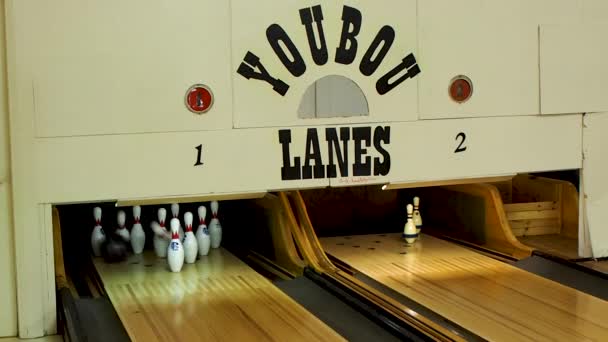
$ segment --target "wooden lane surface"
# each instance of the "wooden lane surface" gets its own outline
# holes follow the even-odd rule
[[[442,316],[486,339],[496,341],[608,341],[608,302],[602,300],[495,260],[449,242],[425,235],[412,246],[407,247],[398,234],[321,238],[321,242],[326,252],[372,278],[436,312]]]
[[[321,321],[229,252],[221,248],[211,250],[209,255],[200,259],[194,264],[185,264],[181,273],[173,273],[168,270],[166,259],[157,258],[152,251],[145,251],[143,255],[130,257],[125,263],[108,264],[101,258],[95,258],[94,262],[107,294],[132,340],[137,341],[194,341],[198,340],[255,341],[275,340],[280,341],[340,341],[345,340]]]

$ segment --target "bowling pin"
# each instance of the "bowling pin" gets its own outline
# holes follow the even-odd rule
[[[126,214],[123,210],[119,210],[117,215],[117,219],[118,227],[116,231],[117,235],[121,237],[125,242],[130,242],[130,234],[125,224],[126,220]]]
[[[166,215],[166,208],[159,208],[158,213],[158,218],[159,222],[157,227],[152,226],[152,228],[155,233],[153,240],[155,252],[157,256],[162,258],[166,257],[167,249],[169,242],[167,238],[163,234],[163,230],[166,231],[165,225]],[[159,230],[159,233],[156,231]],[[157,222],[153,222],[153,224]]]
[[[179,221],[179,204],[177,203],[172,203],[171,206],[172,217],[178,219],[178,223]],[[184,236],[184,232],[180,222],[179,233],[180,239],[183,243]]]
[[[141,206],[134,206],[132,210],[133,210],[134,223],[131,232],[131,244],[134,254],[141,254],[145,246],[145,241],[146,237],[142,226],[140,222],[141,214]]]
[[[416,226],[417,233],[419,236],[421,231],[422,225],[422,220],[421,215],[419,209],[419,197],[415,196],[413,200],[413,221],[415,226]]]
[[[106,241],[105,233],[102,227],[101,222],[102,211],[100,207],[94,207],[94,213],[95,225],[91,234],[90,240],[93,253],[96,257],[101,257],[101,245]]]
[[[155,221],[154,220],[151,224],[151,228],[155,235],[167,241],[171,241],[171,235],[169,231],[164,227],[161,227],[160,224]]]
[[[179,231],[180,223],[178,218],[172,218],[170,222],[171,232],[171,240],[168,247],[167,252],[167,259],[169,267],[172,272],[180,272],[183,266],[184,260],[184,249],[179,236]]]
[[[206,212],[206,207],[202,205],[198,207],[199,225],[196,234],[198,249],[199,256],[204,256],[208,254],[210,247],[210,240],[209,231],[205,222]]]
[[[184,222],[186,227],[184,240],[183,245],[185,260],[186,263],[195,263],[198,251],[198,245],[197,240],[192,229],[193,218],[193,214],[190,212],[186,212],[184,215]]]
[[[222,237],[222,228],[218,216],[218,209],[219,205],[218,201],[212,201],[211,204],[212,218],[210,222],[209,229],[211,248],[217,248],[220,246]]]
[[[413,222],[413,207],[410,203],[407,206],[407,222],[406,222],[402,236],[408,244],[411,244],[415,242],[417,237],[415,224]]]

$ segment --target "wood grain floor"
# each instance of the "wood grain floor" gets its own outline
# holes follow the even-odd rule
[[[408,247],[398,234],[383,234],[325,238],[320,240],[327,253],[348,264],[355,269],[371,277],[480,336],[491,341],[608,341],[608,302],[540,277],[443,240],[424,235],[413,245]]]
[[[549,234],[547,235],[538,235],[522,236],[518,237],[519,241],[531,247],[546,253],[570,260],[578,258],[578,242],[576,238],[570,238],[557,234]]]
[[[608,260],[603,260],[601,261],[589,261],[581,262],[578,264],[595,270],[603,273],[608,274]]]
[[[260,275],[227,251],[221,249],[211,250],[209,255],[190,265],[185,264],[181,273],[169,273],[166,260],[157,258],[150,250],[139,256],[132,256],[128,261],[118,264],[107,264],[99,257],[94,262],[107,293],[132,341],[196,341],[200,340],[235,341],[343,341],[342,337]]]

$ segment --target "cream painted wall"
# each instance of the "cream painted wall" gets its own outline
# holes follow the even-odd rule
[[[594,113],[585,115],[584,119],[583,140],[583,149],[584,153],[583,168],[583,188],[586,207],[585,215],[589,233],[593,257],[608,257],[608,230],[606,226],[608,219],[608,183],[605,178],[608,173],[608,161],[606,158],[606,153],[608,149],[608,137],[606,133],[608,130],[608,113]]]
[[[425,119],[472,117],[534,115],[539,114],[538,25],[554,23],[571,23],[579,20],[580,7],[576,0],[521,0],[499,1],[469,0],[425,0],[418,3],[419,56],[423,71],[419,80],[419,118]],[[464,103],[455,102],[447,95],[451,79],[459,75],[464,75],[471,79],[473,89],[471,99]]]
[[[7,97],[7,86],[5,70],[6,70],[5,49],[4,39],[0,39],[0,183],[4,183],[8,181],[10,168],[8,127],[9,127],[8,120]],[[5,33],[5,17],[0,15],[0,37],[4,37]],[[0,0],[0,5],[3,10],[4,8],[4,0]]]
[[[608,86],[608,70],[605,66],[605,62],[608,57],[608,47],[605,38],[608,33],[608,24],[596,22],[586,22],[582,24],[573,23],[553,25],[540,25],[540,58],[541,110],[542,114],[552,114],[601,112],[608,111],[608,101],[605,90]]]
[[[10,185],[3,182],[0,186],[0,233],[3,237],[0,240],[0,271],[3,275],[0,278],[0,337],[17,336],[16,288],[15,279],[15,271],[12,221],[10,213],[11,209],[10,202]]]
[[[593,22],[601,23],[606,21],[606,15],[608,15],[608,2],[604,0],[583,0],[582,4],[583,14],[583,18],[584,22],[588,23]]]
[[[10,169],[8,123],[7,100],[5,66],[5,49],[4,40],[0,40],[0,157],[0,236],[3,236],[0,240],[0,281],[0,337],[17,336],[16,288],[15,277],[15,268],[12,217],[11,212]],[[4,16],[0,16],[0,37],[4,37]],[[4,9],[4,1],[0,0],[0,8]]]

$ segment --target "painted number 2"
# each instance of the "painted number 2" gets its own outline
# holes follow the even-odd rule
[[[199,145],[194,148],[197,150],[197,154],[196,161],[194,165],[195,166],[203,165],[202,158],[202,144]]]
[[[460,141],[460,142],[454,152],[455,153],[463,152],[466,151],[467,147],[463,145],[466,139],[466,134],[462,132],[460,132],[456,137],[456,141]]]

